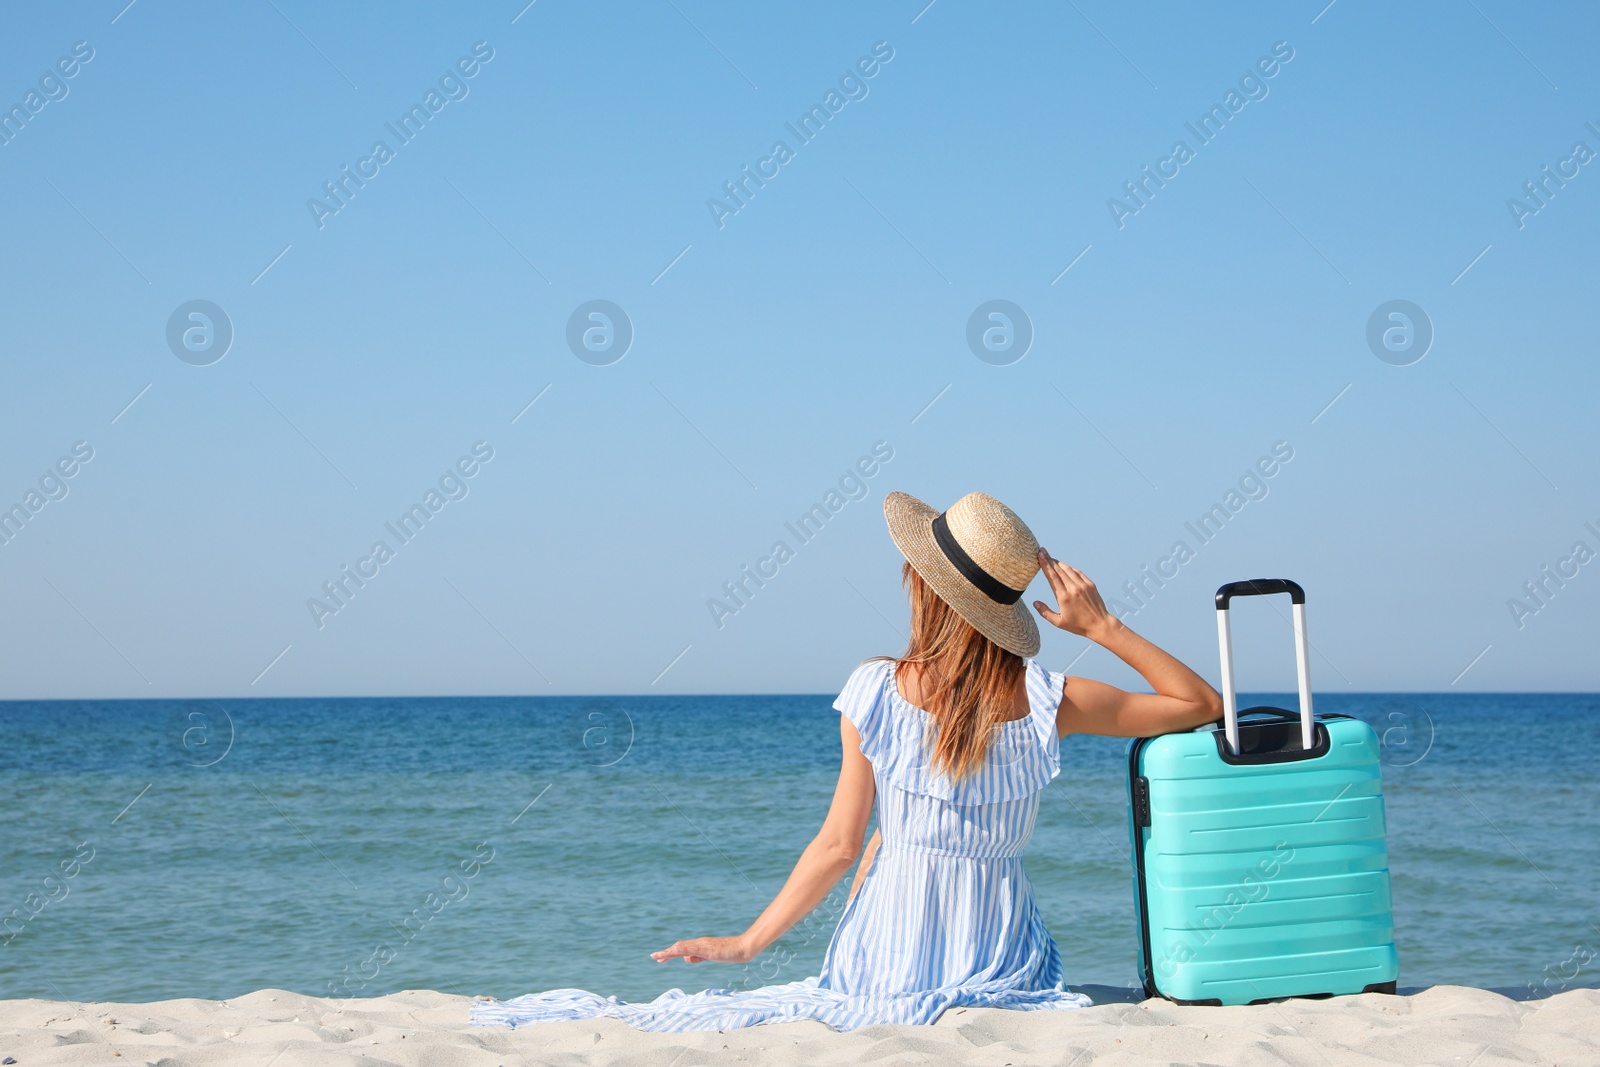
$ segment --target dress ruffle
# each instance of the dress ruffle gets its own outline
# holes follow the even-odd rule
[[[953,780],[933,765],[931,746],[923,741],[938,727],[933,716],[902,698],[894,682],[894,661],[878,660],[858,666],[833,706],[850,720],[861,736],[861,749],[881,780],[904,790],[964,806],[1020,799],[1038,792],[1061,773],[1056,717],[1066,677],[1028,660],[1024,672],[1031,712],[1024,718],[1001,724],[979,770],[961,781]]]

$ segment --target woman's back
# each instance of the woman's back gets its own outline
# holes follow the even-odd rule
[[[1027,713],[995,727],[983,761],[971,776],[956,781],[934,765],[931,736],[938,726],[934,716],[904,697],[897,683],[894,660],[876,660],[855,670],[834,706],[853,723],[861,737],[861,751],[872,764],[878,793],[878,820],[884,848],[967,857],[1017,857],[1031,835],[1037,813],[1039,792],[1059,773],[1059,742],[1055,720],[1065,678],[1030,661],[1024,672]]]
[[[970,775],[956,780],[934,765],[930,733],[938,727],[932,715],[904,698],[896,683],[893,661],[872,661],[855,670],[835,705],[860,733],[862,754],[872,763],[882,843],[830,946],[818,985],[845,996],[895,1005],[889,1014],[898,1021],[931,1020],[950,1003],[1019,1007],[1070,1006],[1088,1001],[1062,988],[1060,956],[1040,917],[1020,856],[1034,828],[1040,792],[1059,772],[1059,743],[1054,719],[1065,679],[1031,662],[1025,668],[1028,714],[996,726],[981,765]]]

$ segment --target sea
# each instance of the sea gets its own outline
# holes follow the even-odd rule
[[[322,996],[375,996],[409,988],[502,997],[569,986],[641,1001],[670,989],[747,988],[818,973],[849,879],[786,938],[749,965],[655,963],[647,954],[679,938],[740,933],[776,893],[826,813],[838,768],[840,739],[831,695],[717,697],[463,698],[3,702],[0,714],[0,998],[138,1002],[187,997],[225,999],[269,986]],[[1318,695],[1317,709],[1364,718],[1380,734],[1401,989],[1449,983],[1485,987],[1525,1000],[1596,983],[1600,957],[1600,695],[1454,694]],[[1125,741],[1072,736],[1063,743],[1063,773],[1045,792],[1026,863],[1045,920],[1060,945],[1068,984],[1101,999],[1135,998],[1137,945],[1128,841]],[[1260,694],[1241,701],[1294,707],[1293,697]]]

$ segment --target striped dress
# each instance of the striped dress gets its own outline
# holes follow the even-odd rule
[[[818,1020],[840,1031],[878,1023],[930,1024],[951,1006],[1064,1009],[1090,1005],[1089,997],[1065,989],[1057,945],[1044,926],[1020,855],[1034,828],[1041,790],[1060,773],[1056,716],[1065,678],[1029,660],[1025,669],[1030,714],[999,726],[981,770],[956,783],[933,767],[926,739],[933,717],[899,696],[892,662],[879,660],[858,667],[833,706],[856,725],[863,753],[873,765],[881,845],[860,889],[842,913],[818,977],[745,991],[714,989],[688,995],[674,988],[649,1003],[628,1003],[569,988],[471,1006],[471,1024],[519,1026],[544,1021],[612,1017],[651,1031],[710,1031],[775,1022]]]

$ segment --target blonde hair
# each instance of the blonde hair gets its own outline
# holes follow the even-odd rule
[[[1023,659],[985,637],[936,594],[908,562],[901,568],[911,605],[911,635],[905,652],[900,658],[880,657],[896,663],[896,679],[901,665],[915,665],[921,694],[920,706],[933,717],[936,726],[930,738],[934,766],[956,780],[970,776],[983,764],[992,735],[1010,718],[1015,694],[1024,669]]]

